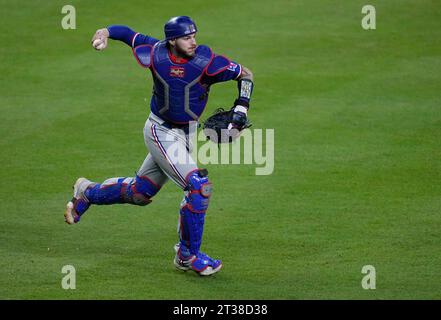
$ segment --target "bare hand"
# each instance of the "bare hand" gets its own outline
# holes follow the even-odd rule
[[[107,28],[102,28],[104,29],[98,29],[94,35],[92,39],[92,45],[95,49],[99,51],[104,50],[107,46],[109,34]]]

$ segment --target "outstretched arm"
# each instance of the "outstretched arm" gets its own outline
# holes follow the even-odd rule
[[[125,43],[133,48],[141,44],[155,44],[158,40],[154,38],[138,33],[126,26],[118,25],[113,25],[106,28],[98,29],[92,39],[92,46],[97,50],[103,50],[107,47],[108,39],[119,40]]]

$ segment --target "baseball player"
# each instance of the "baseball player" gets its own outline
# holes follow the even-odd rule
[[[151,111],[144,128],[144,137],[149,153],[134,177],[117,177],[108,179],[101,183],[96,183],[80,177],[75,183],[72,201],[68,202],[64,217],[68,224],[77,223],[91,205],[106,205],[120,203],[125,203],[142,206],[149,204],[165,183],[170,179],[184,191],[184,198],[181,203],[178,225],[179,243],[175,245],[174,265],[181,270],[192,270],[201,275],[210,275],[219,271],[223,263],[200,251],[205,217],[212,191],[207,170],[199,168],[191,156],[192,147],[189,142],[189,124],[198,121],[206,105],[210,88],[213,84],[230,80],[236,80],[238,85],[238,96],[235,100],[229,130],[241,131],[246,120],[253,87],[253,76],[250,70],[230,60],[224,56],[213,53],[209,46],[197,45],[196,38],[197,28],[191,17],[179,16],[170,19],[164,26],[165,40],[160,40],[136,32],[125,26],[113,25],[106,28],[97,30],[92,40],[93,47],[98,50],[106,49],[109,39],[122,41],[132,48],[133,54],[140,66],[150,70],[154,79],[153,92],[150,105]],[[177,161],[174,152],[185,153],[187,161]]]

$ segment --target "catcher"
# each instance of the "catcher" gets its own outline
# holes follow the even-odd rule
[[[140,66],[151,71],[154,83],[150,107],[151,111],[144,128],[144,139],[149,153],[134,177],[120,177],[110,178],[101,183],[96,183],[84,178],[79,178],[74,185],[73,199],[68,202],[64,220],[69,224],[77,223],[91,205],[104,205],[125,203],[142,206],[149,204],[165,183],[170,179],[185,192],[181,204],[178,225],[179,242],[175,247],[174,265],[181,270],[192,270],[201,275],[210,275],[220,271],[222,262],[200,251],[205,217],[212,191],[212,187],[206,169],[200,169],[190,155],[192,150],[188,138],[190,122],[198,121],[207,103],[210,88],[213,84],[230,80],[237,80],[239,94],[227,116],[223,121],[207,121],[206,128],[217,130],[218,126],[227,128],[232,139],[248,126],[247,115],[253,87],[253,77],[250,70],[220,55],[214,54],[209,47],[197,44],[196,40],[197,26],[187,15],[171,18],[164,26],[165,39],[161,41],[152,37],[138,33],[125,26],[114,25],[107,28],[97,30],[92,40],[93,47],[97,50],[106,49],[109,39],[122,41],[132,48],[133,54]],[[174,160],[173,153],[177,151],[181,154],[186,152],[188,160],[184,163]]]

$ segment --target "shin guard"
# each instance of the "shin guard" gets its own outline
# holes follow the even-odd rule
[[[151,202],[150,198],[154,196],[159,191],[160,187],[155,184],[149,179],[143,176],[137,176],[134,178],[126,178],[124,177],[108,179],[101,184],[96,184],[87,189],[84,193],[91,204],[102,205],[107,205],[121,203],[128,203],[143,206],[148,204]]]
[[[185,197],[180,209],[180,228],[179,232],[180,238],[180,246],[182,256],[196,255],[199,251],[201,245],[204,226],[205,214],[208,207],[209,201],[212,191],[212,186],[208,179],[206,170],[200,170],[190,174],[187,179],[188,183],[185,193]]]

